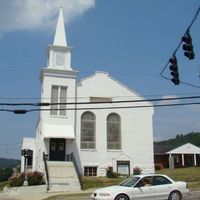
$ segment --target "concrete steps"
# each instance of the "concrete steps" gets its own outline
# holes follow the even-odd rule
[[[70,191],[77,192],[81,191],[81,187],[79,181],[73,162],[68,162],[48,161],[47,163],[49,174],[50,192],[66,192]]]

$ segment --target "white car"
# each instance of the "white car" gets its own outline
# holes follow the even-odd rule
[[[138,200],[136,199],[143,200],[181,200],[183,195],[190,193],[187,187],[187,183],[182,181],[177,181],[177,182],[168,177],[169,176],[158,174],[149,174],[147,175],[135,175],[129,178],[124,180],[123,182],[118,185],[97,189],[91,196],[91,200]]]

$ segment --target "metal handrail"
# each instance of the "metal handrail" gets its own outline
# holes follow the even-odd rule
[[[47,191],[49,191],[49,176],[47,162],[46,155],[43,151],[43,158],[45,169],[46,174],[47,186]]]
[[[83,185],[82,178],[80,177],[82,177],[80,172],[75,158],[73,153],[70,154],[70,155],[75,168],[76,172],[78,176],[79,182],[81,187],[81,191],[83,189]]]

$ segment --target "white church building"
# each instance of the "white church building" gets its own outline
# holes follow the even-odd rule
[[[50,103],[49,107],[40,107],[46,111],[40,111],[35,138],[23,138],[22,150],[29,150],[28,155],[22,155],[21,160],[21,171],[25,170],[28,165],[28,170],[43,172],[49,185],[49,189],[53,191],[63,191],[80,189],[80,185],[78,180],[78,176],[105,176],[108,168],[119,174],[132,175],[134,167],[140,167],[143,173],[150,173],[154,172],[153,140],[153,124],[152,119],[154,111],[150,102],[148,102],[140,95],[109,75],[107,72],[96,72],[92,75],[81,80],[77,80],[78,72],[71,65],[71,58],[72,50],[67,43],[62,9],[61,7],[58,19],[53,45],[49,45],[48,50],[47,67],[42,69],[40,74],[41,88],[41,103]]]

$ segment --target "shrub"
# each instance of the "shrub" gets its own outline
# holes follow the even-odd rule
[[[27,174],[28,180],[28,185],[31,185],[29,186],[34,185],[41,185],[45,184],[44,177],[43,179],[43,174],[37,171],[35,171]]]
[[[13,175],[10,179],[9,177],[8,183],[9,181],[9,186],[12,187],[18,187],[23,185],[24,179],[24,173],[21,173],[21,174],[14,176]]]
[[[133,168],[133,173],[134,175],[138,175],[141,174],[142,170],[140,169],[142,168],[136,167]]]
[[[163,164],[159,163],[156,163],[155,166],[155,170],[160,170],[164,169]]]
[[[35,171],[36,172],[31,172],[27,173],[28,183],[29,186],[36,185],[40,185],[45,184],[44,177],[43,179],[43,174],[39,172]],[[23,173],[21,173],[15,176],[12,176],[9,180],[9,186],[12,187],[17,187],[22,186],[25,179],[25,174]]]
[[[1,192],[5,186],[8,186],[8,181],[3,181],[5,182],[0,182],[0,194]]]
[[[117,173],[113,172],[113,168],[112,167],[108,167],[106,176],[109,178],[118,178],[119,176]]]
[[[109,172],[108,174],[107,172],[107,177],[110,178],[118,178],[120,176],[115,172]]]

